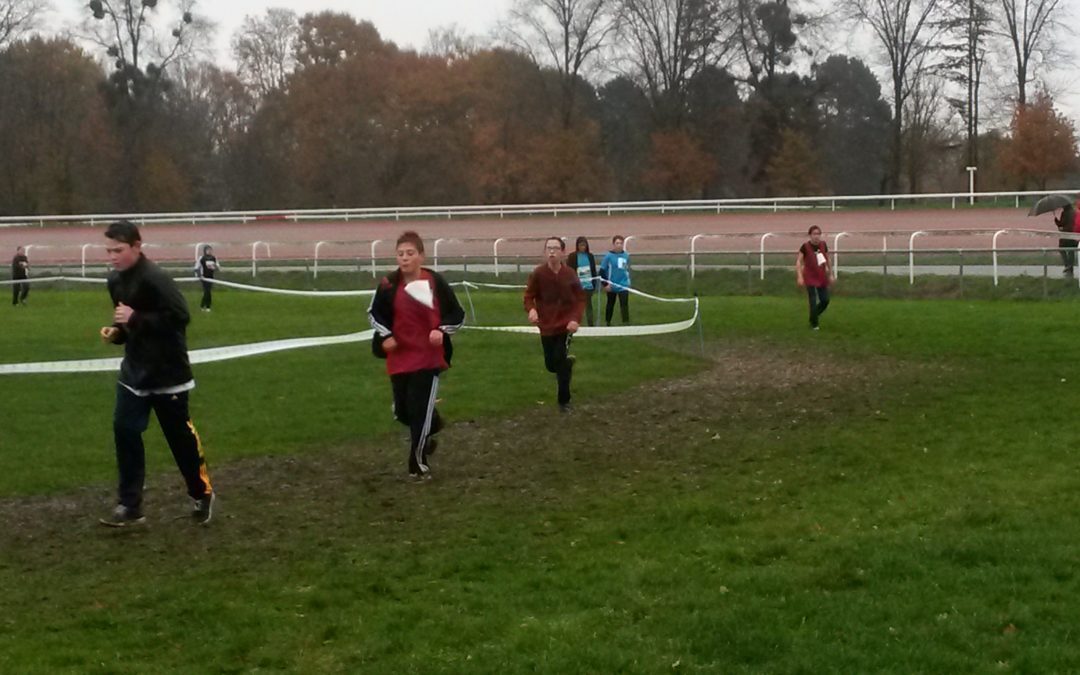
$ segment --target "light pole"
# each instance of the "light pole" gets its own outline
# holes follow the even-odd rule
[[[975,175],[977,171],[977,166],[967,166],[966,169],[969,174],[969,205],[973,205],[975,197]]]

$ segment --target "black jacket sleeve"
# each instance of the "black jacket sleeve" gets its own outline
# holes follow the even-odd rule
[[[372,339],[372,352],[375,357],[385,359],[387,355],[381,344],[393,334],[393,303],[396,287],[389,278],[385,277],[380,283],[376,290],[368,309],[368,316],[370,324],[375,332]]]

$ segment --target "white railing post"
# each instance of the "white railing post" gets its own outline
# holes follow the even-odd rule
[[[833,257],[832,275],[833,279],[837,279],[839,268],[838,262],[839,260],[839,251],[838,244],[840,239],[844,236],[848,236],[850,233],[845,231],[838,233],[834,236]]]
[[[272,255],[269,243],[262,241],[257,241],[252,243],[252,277],[257,276],[257,249],[260,244],[266,247],[268,259]]]
[[[498,250],[499,244],[505,240],[505,238],[499,238],[494,241],[493,247],[493,253],[494,273],[497,278],[499,275],[499,269]]]
[[[914,280],[914,241],[916,237],[926,234],[926,232],[920,230],[911,234],[909,241],[909,284],[913,286]]]
[[[994,285],[997,286],[999,281],[998,254],[998,240],[999,236],[1008,232],[1008,230],[1005,229],[995,232],[992,239],[992,259],[993,281]]]
[[[690,244],[690,275],[692,279],[696,277],[696,244],[699,239],[705,237],[705,234],[696,234],[691,237]]]
[[[438,260],[439,254],[439,249],[440,243],[445,240],[442,238],[437,238],[434,244],[433,257],[433,269],[438,272],[439,266]]]
[[[205,246],[205,242],[199,242],[195,244],[194,252],[195,251],[194,257],[194,261],[197,265],[201,254],[202,247]]]
[[[768,232],[761,236],[759,248],[760,250],[760,279],[765,280],[765,242],[769,237],[776,236],[774,233]]]
[[[86,252],[89,247],[96,246],[93,244],[88,243],[82,245],[81,250],[81,276],[84,277],[86,276]]]
[[[624,244],[624,251],[629,252],[628,246],[630,241],[634,239],[634,235],[629,235],[624,238],[623,246]]]
[[[318,275],[319,257],[320,247],[328,242],[320,240],[316,242],[314,251],[313,270],[313,278],[317,279]]]
[[[377,278],[376,251],[376,246],[383,241],[378,239],[372,241],[370,250],[371,254],[371,271],[373,278]]]

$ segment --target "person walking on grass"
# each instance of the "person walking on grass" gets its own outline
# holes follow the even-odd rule
[[[186,327],[190,320],[187,304],[175,282],[160,268],[143,255],[141,235],[137,227],[127,220],[110,224],[105,232],[107,257],[114,270],[108,277],[107,286],[114,308],[112,324],[100,329],[104,342],[125,346],[117,385],[113,424],[119,479],[118,504],[110,515],[100,520],[102,524],[113,527],[126,527],[144,522],[143,497],[145,474],[145,452],[142,434],[147,428],[151,411],[155,414],[193,501],[191,516],[195,523],[205,524],[210,521],[216,497],[210,481],[201,439],[189,415],[189,393],[195,386],[186,345]]]
[[[436,408],[440,373],[450,367],[453,349],[450,337],[464,324],[464,312],[451,287],[440,274],[424,267],[424,243],[416,232],[406,231],[396,241],[397,269],[382,279],[368,308],[368,317],[375,332],[371,349],[376,357],[385,359],[393,394],[393,409],[395,418],[410,429],[410,444],[407,464],[410,477],[418,481],[431,479],[429,459],[438,446],[435,436],[445,425]]]
[[[1077,247],[1080,241],[1073,238],[1060,238],[1059,243],[1059,250],[1063,264],[1063,275],[1067,278],[1073,278],[1077,257]],[[1061,233],[1076,233],[1077,210],[1071,203],[1055,211],[1054,224]]]
[[[625,238],[621,235],[615,235],[612,240],[612,249],[602,258],[600,273],[604,280],[604,287],[607,294],[605,317],[606,325],[611,325],[616,299],[618,300],[622,322],[624,325],[630,322],[628,305],[631,285],[630,274],[630,260],[629,255],[625,250]]]
[[[566,264],[576,271],[582,288],[586,296],[585,315],[588,326],[595,326],[593,303],[593,298],[598,281],[597,276],[597,267],[595,258],[590,251],[588,239],[581,235],[576,241],[575,251],[568,256]]]
[[[558,404],[561,412],[566,413],[571,412],[571,391],[570,387],[575,357],[568,354],[572,335],[578,330],[585,307],[586,294],[582,288],[577,271],[564,264],[565,244],[559,237],[550,237],[544,243],[544,262],[536,267],[529,276],[523,300],[530,323],[539,327],[546,369],[556,375]]]
[[[809,305],[809,322],[812,330],[819,330],[819,316],[826,311],[830,301],[829,287],[831,278],[831,269],[828,257],[828,250],[825,242],[821,240],[821,228],[815,225],[809,228],[808,232],[810,239],[799,248],[796,261],[796,274],[797,284],[806,289]]]
[[[29,263],[28,258],[25,253],[24,247],[18,246],[12,261],[12,280],[16,282],[12,286],[12,306],[26,305],[26,300],[29,292],[30,284],[26,281],[29,277]],[[24,283],[17,283],[20,281]]]
[[[203,252],[196,264],[195,268],[196,274],[202,284],[203,294],[200,303],[200,309],[205,312],[210,312],[212,305],[212,296],[213,280],[219,267],[218,261],[213,254],[212,246],[208,245],[203,247]]]

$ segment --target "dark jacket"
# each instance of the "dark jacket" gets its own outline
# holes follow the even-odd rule
[[[1071,204],[1066,206],[1062,210],[1062,214],[1060,218],[1055,218],[1054,221],[1055,225],[1060,232],[1073,232],[1076,218],[1076,210]]]
[[[395,270],[382,279],[373,297],[368,310],[368,317],[375,334],[372,340],[372,352],[376,357],[386,359],[386,353],[382,346],[383,341],[393,335],[394,315],[394,301],[402,276],[400,270]],[[450,365],[452,357],[453,349],[450,337],[463,326],[465,314],[451,287],[439,273],[424,268],[434,279],[434,291],[440,312],[440,323],[439,328],[446,336],[443,341],[445,362]]]
[[[599,284],[595,256],[588,250],[583,253],[587,253],[590,270],[590,278],[593,279],[593,284],[594,290],[598,284]],[[572,270],[577,270],[577,261],[578,251],[576,249],[567,256],[566,263]]]
[[[177,285],[161,268],[143,256],[134,266],[124,271],[114,271],[109,275],[107,285],[114,307],[121,303],[130,306],[134,312],[127,326],[116,326],[121,329],[117,343],[125,345],[125,353],[120,372],[120,382],[138,390],[162,389],[183,384],[193,379],[187,351],[186,330],[190,317],[186,302]]]
[[[28,274],[27,269],[22,263],[28,263],[27,255],[17,254],[12,258],[12,278],[17,280],[28,279]]]

